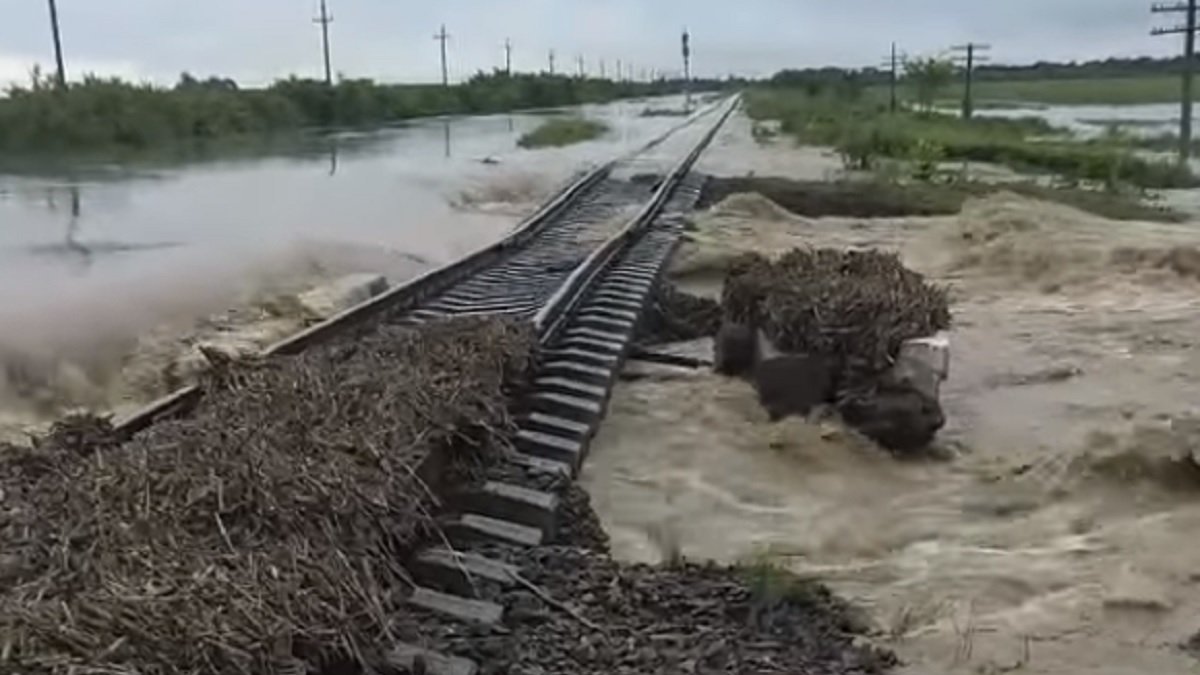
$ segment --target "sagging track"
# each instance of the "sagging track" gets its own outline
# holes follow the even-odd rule
[[[542,357],[530,389],[515,402],[517,421],[516,452],[508,465],[488,474],[490,480],[454,492],[443,515],[445,539],[415,553],[408,566],[417,584],[408,602],[418,611],[466,624],[501,624],[505,607],[477,596],[479,582],[511,587],[520,581],[514,570],[491,553],[498,546],[535,547],[555,536],[564,496],[550,484],[561,486],[575,476],[605,412],[612,386],[631,347],[635,329],[684,227],[684,215],[699,199],[703,179],[690,169],[737,106],[736,97],[714,105],[632,155],[598,168],[571,184],[507,238],[457,262],[434,271],[269,348],[267,355],[287,355],[366,326],[374,319],[386,317],[387,322],[413,325],[458,316],[503,314],[533,321],[542,347]],[[699,134],[669,171],[652,181],[619,179],[614,174],[635,172],[643,154],[656,150],[680,132]],[[120,422],[118,431],[127,437],[163,418],[185,414],[199,399],[200,389],[187,387]],[[474,673],[474,663],[402,645],[392,653],[391,661],[410,672]],[[636,215],[623,217],[631,207],[638,207]]]

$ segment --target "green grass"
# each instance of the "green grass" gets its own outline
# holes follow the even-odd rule
[[[604,123],[577,117],[560,117],[547,120],[534,130],[522,136],[518,141],[518,145],[523,148],[532,149],[551,147],[560,147],[595,139],[607,132],[608,128]]]
[[[1076,180],[1098,182],[1110,187],[1127,184],[1142,188],[1169,188],[1194,187],[1198,181],[1187,168],[1173,163],[1154,161],[1135,156],[1128,147],[1107,140],[1077,141],[1057,132],[1044,121],[1036,118],[1014,119],[979,118],[969,121],[948,115],[927,115],[903,112],[890,116],[874,97],[852,102],[829,97],[812,97],[800,90],[774,89],[748,92],[747,113],[754,119],[780,119],[782,130],[804,143],[835,146],[853,168],[870,169],[880,157],[910,160],[935,156],[939,159],[996,163],[1020,171],[1049,173]]]
[[[625,83],[558,76],[493,73],[479,75],[460,85],[386,85],[367,80],[341,80],[331,88],[316,80],[284,79],[264,89],[240,90],[229,80],[199,81],[186,75],[174,89],[92,77],[58,91],[47,78],[35,74],[29,86],[10,88],[7,97],[0,97],[0,155],[23,155],[109,153],[116,155],[160,149],[173,143],[184,146],[244,136],[288,133],[309,128],[348,127],[364,128],[441,114],[482,114],[534,108],[550,108],[677,92],[677,83]]]

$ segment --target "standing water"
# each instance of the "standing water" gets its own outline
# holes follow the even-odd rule
[[[328,275],[366,272],[385,275],[393,284],[461,256],[503,235],[540,201],[582,169],[632,150],[679,123],[678,118],[640,117],[646,106],[680,105],[672,100],[587,106],[570,112],[605,121],[612,130],[599,139],[562,149],[518,150],[516,140],[542,122],[544,115],[521,114],[422,120],[378,131],[312,135],[180,164],[2,165],[0,173],[0,418],[17,388],[47,379],[97,380],[96,371],[123,367],[131,358],[130,345],[151,330],[171,322],[187,324],[277,289],[301,286]],[[63,360],[75,364],[69,377],[60,372]],[[38,373],[49,362],[53,374]]]

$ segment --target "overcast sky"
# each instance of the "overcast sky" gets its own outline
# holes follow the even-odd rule
[[[693,34],[696,70],[699,75],[766,75],[784,67],[872,64],[885,54],[892,39],[909,53],[931,54],[951,44],[971,40],[993,43],[995,61],[1082,60],[1111,56],[1176,54],[1179,38],[1152,38],[1148,0],[637,0],[328,0],[336,22],[331,27],[335,71],[386,80],[431,81],[439,77],[438,51],[432,36],[443,21],[451,34],[451,73],[455,79],[502,64],[504,38],[513,39],[516,69],[545,69],[548,49],[556,49],[560,68],[572,67],[580,54],[594,73],[601,57],[611,66],[618,57],[644,68],[677,69],[680,31],[686,23]],[[171,83],[184,69],[199,75],[222,74],[253,85],[291,74],[320,76],[319,28],[312,23],[318,0],[58,0],[70,77],[89,71]],[[0,82],[25,79],[31,65],[53,63],[45,0],[0,0]]]

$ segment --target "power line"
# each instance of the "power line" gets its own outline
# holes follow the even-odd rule
[[[322,29],[323,50],[325,81],[327,86],[332,86],[332,74],[330,53],[329,24],[333,22],[333,16],[328,12],[326,0],[321,0],[320,7],[320,16],[314,19],[314,23],[320,24]]]
[[[963,54],[955,57],[956,61],[965,64],[965,87],[962,111],[963,119],[968,120],[972,118],[974,110],[973,101],[973,82],[974,70],[976,63],[986,62],[989,57],[977,54],[977,52],[991,50],[990,45],[971,42],[964,45],[952,47],[952,51],[963,52]]]
[[[450,37],[447,32],[445,24],[442,24],[439,33],[435,34],[433,39],[440,42],[441,69],[442,75],[442,83],[444,87],[448,87],[449,83],[447,53],[447,43]]]
[[[49,10],[53,39],[57,69],[57,83],[59,88],[66,88],[66,76],[60,30],[56,4],[56,0],[48,0]]]
[[[1178,34],[1184,34],[1184,60],[1182,78],[1180,136],[1180,163],[1186,163],[1191,155],[1193,116],[1193,89],[1195,50],[1195,40],[1197,28],[1197,0],[1189,0],[1172,4],[1160,3],[1152,5],[1151,12],[1155,14],[1177,13],[1182,12],[1186,14],[1185,23],[1167,28],[1156,28],[1150,33],[1155,36]]]

